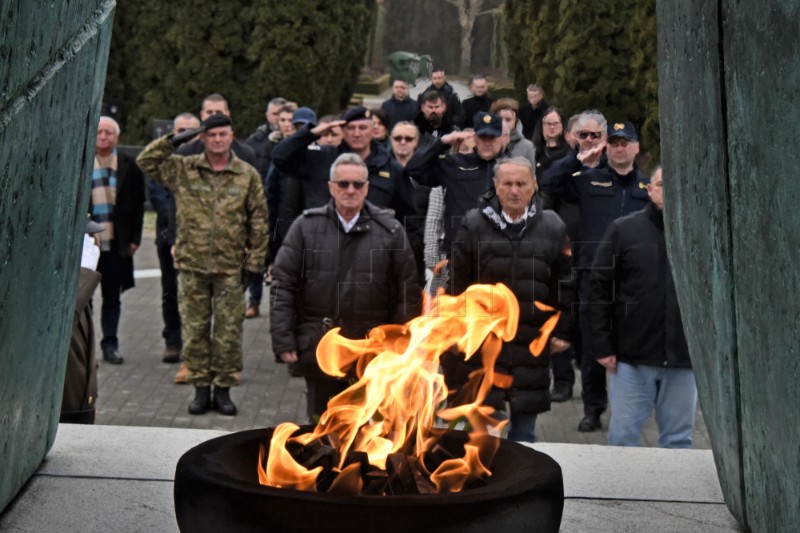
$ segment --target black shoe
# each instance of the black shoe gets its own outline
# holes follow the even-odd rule
[[[111,364],[119,365],[123,363],[123,359],[120,353],[115,347],[111,349],[103,350],[103,360]]]
[[[181,348],[174,346],[167,346],[164,353],[162,357],[162,362],[167,363],[176,363],[180,362],[181,356]]]
[[[210,386],[205,386],[195,388],[196,394],[194,399],[190,404],[188,410],[189,414],[196,415],[203,414],[212,408],[211,395],[211,390]]]
[[[573,397],[573,389],[572,385],[566,382],[555,382],[553,388],[551,392],[551,402],[561,403],[566,402]]]
[[[224,387],[214,386],[214,396],[212,408],[218,411],[221,415],[230,416],[235,416],[237,413],[237,408],[230,398],[228,387]]]
[[[599,415],[585,415],[581,420],[578,426],[578,431],[583,432],[592,432],[602,427]]]

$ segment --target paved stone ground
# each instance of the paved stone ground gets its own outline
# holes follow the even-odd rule
[[[164,346],[161,334],[162,325],[160,307],[161,289],[153,232],[147,232],[135,259],[137,274],[136,287],[123,294],[123,308],[119,336],[125,363],[117,366],[101,362],[99,372],[99,388],[97,424],[230,430],[231,431],[273,426],[284,421],[302,422],[305,418],[304,379],[290,378],[284,365],[275,363],[270,344],[268,311],[266,301],[261,306],[262,316],[245,321],[243,345],[244,351],[244,369],[240,386],[232,389],[232,396],[240,410],[237,417],[223,417],[212,411],[199,417],[188,415],[187,407],[194,394],[191,386],[173,384],[173,377],[179,365],[161,363]],[[579,383],[572,400],[562,404],[553,403],[551,411],[540,416],[537,422],[537,438],[541,441],[586,444],[606,444],[608,413],[602,417],[603,430],[590,433],[577,432],[577,425],[582,415]],[[711,449],[702,414],[698,411],[697,427],[694,436],[694,448]],[[651,416],[645,428],[642,443],[646,446],[657,446],[657,429]],[[100,295],[98,290],[95,296],[95,330],[100,333],[99,316]]]

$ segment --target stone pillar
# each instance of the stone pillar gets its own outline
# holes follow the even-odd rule
[[[797,52],[797,36],[800,32],[800,3],[796,1],[760,0],[693,2],[658,1],[658,13],[661,142],[664,171],[667,235],[669,250],[703,409],[726,502],[743,527],[756,531],[793,531],[800,522],[800,276],[800,164],[797,134],[800,120],[800,56]]]
[[[95,134],[104,85],[115,0],[72,0],[57,2],[41,0],[0,0],[0,473],[0,511],[4,508],[38,467],[53,442],[57,428],[80,261],[80,253],[89,198]]]

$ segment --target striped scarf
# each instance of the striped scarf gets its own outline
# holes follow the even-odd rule
[[[115,148],[109,156],[102,158],[96,155],[94,161],[94,168],[92,178],[91,205],[91,215],[93,220],[104,226],[105,230],[99,234],[101,240],[100,251],[109,251],[111,247],[111,242],[114,238],[114,208],[116,200],[117,175],[117,153]]]

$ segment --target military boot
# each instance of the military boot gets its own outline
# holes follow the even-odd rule
[[[188,410],[189,414],[196,415],[203,414],[212,408],[211,395],[211,390],[210,386],[204,386],[202,387],[195,387],[196,395],[194,399],[190,404]]]
[[[230,398],[228,387],[224,387],[214,386],[214,393],[213,408],[217,410],[221,415],[230,416],[235,416],[237,413],[237,408]]]

